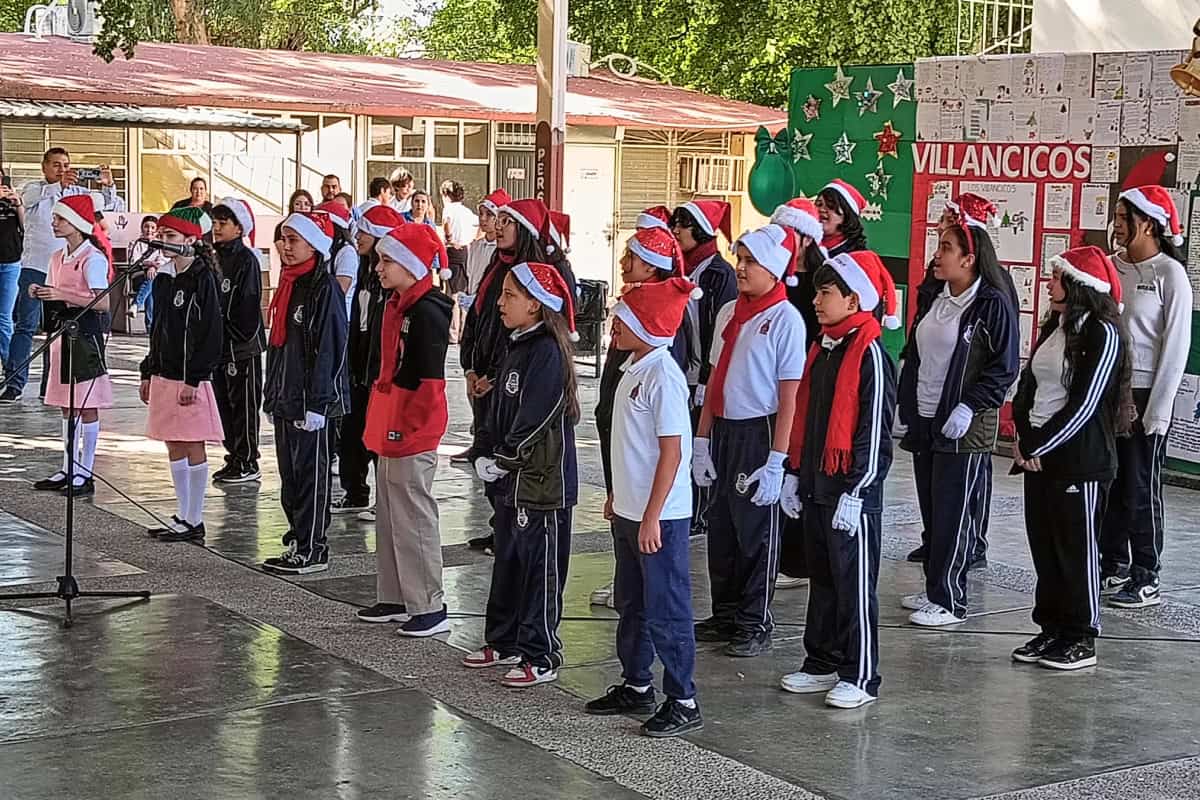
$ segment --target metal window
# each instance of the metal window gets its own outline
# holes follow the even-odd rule
[[[1032,39],[1033,0],[959,0],[957,26],[957,55],[974,55],[1026,53],[1031,51]]]

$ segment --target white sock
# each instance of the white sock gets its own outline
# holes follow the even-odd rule
[[[696,706],[696,702],[694,698],[683,700],[677,700],[678,703],[683,706],[690,709],[694,709]]]
[[[68,465],[69,455],[72,451],[78,454],[78,442],[80,434],[80,423],[76,421],[73,440],[70,437],[70,423],[69,419],[64,417],[62,421],[62,438],[64,445],[63,463],[61,471],[64,476],[68,475],[69,463]],[[76,460],[76,474],[80,474],[79,464]]]
[[[186,457],[179,460],[170,462],[170,468],[177,499],[177,511],[176,516],[181,520],[185,520],[187,516],[189,492],[189,467]]]
[[[208,463],[206,461],[201,463],[187,466],[188,474],[187,478],[189,486],[186,510],[185,521],[194,526],[201,524],[203,520],[203,513],[204,499],[208,478]]]
[[[76,471],[87,479],[92,477],[98,438],[100,430],[100,420],[92,422],[85,422],[80,426],[82,430],[82,446],[78,464],[80,468]]]
[[[633,685],[626,683],[626,687],[640,693],[645,693],[651,690],[652,686],[649,685],[645,686],[639,686]]]

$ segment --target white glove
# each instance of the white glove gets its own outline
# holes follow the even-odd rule
[[[316,432],[324,429],[326,425],[326,416],[310,411],[306,411],[303,422],[296,421],[296,427],[307,432]]]
[[[960,403],[951,411],[941,431],[942,435],[951,440],[961,439],[968,431],[973,421],[974,413],[967,405]]]
[[[710,487],[718,475],[710,454],[710,439],[703,437],[695,437],[693,444],[692,473],[697,485],[701,487]]]
[[[780,497],[780,502],[783,513],[792,519],[799,519],[803,509],[803,505],[799,495],[799,480],[797,475],[789,474],[785,476]]]
[[[847,494],[842,494],[839,499],[838,505],[832,520],[832,527],[836,530],[845,531],[851,539],[857,534],[861,526],[862,499],[853,497]]]
[[[693,404],[695,408],[703,408],[706,391],[706,388],[704,384],[698,384],[695,388]]]
[[[487,457],[481,457],[475,460],[475,469],[478,477],[485,482],[491,483],[508,474],[508,471],[498,467],[495,459]]]
[[[784,463],[787,457],[786,453],[771,450],[766,464],[753,472],[747,479],[747,486],[757,482],[758,487],[751,499],[752,503],[759,506],[768,506],[773,505],[779,501],[784,478]]]
[[[1170,426],[1170,420],[1157,420],[1151,421],[1143,416],[1143,420],[1144,431],[1147,436],[1152,436],[1156,435],[1163,436],[1167,436]]]

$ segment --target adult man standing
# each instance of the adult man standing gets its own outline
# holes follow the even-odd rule
[[[342,190],[340,184],[340,178],[334,174],[328,174],[323,177],[320,190],[322,198],[322,202],[328,202],[333,200]]]
[[[18,283],[18,293],[13,315],[14,329],[5,366],[4,392],[0,394],[0,402],[15,402],[20,398],[28,379],[28,364],[33,338],[41,324],[42,303],[29,294],[29,285],[45,283],[51,255],[63,245],[63,240],[55,237],[52,227],[52,208],[63,196],[89,192],[78,184],[78,176],[71,167],[69,154],[64,148],[56,147],[47,150],[42,159],[43,179],[31,182],[21,189],[20,200],[25,209],[25,226],[21,272]],[[102,164],[99,177],[100,193],[92,193],[95,206],[98,210],[116,212],[125,211],[125,202],[117,195],[111,170]]]

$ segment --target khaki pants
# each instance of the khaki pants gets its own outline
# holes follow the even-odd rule
[[[437,452],[431,451],[401,458],[380,458],[378,462],[377,497],[377,600],[382,603],[403,603],[411,615],[440,611],[443,607],[442,562],[438,509],[432,490],[437,461]]]

